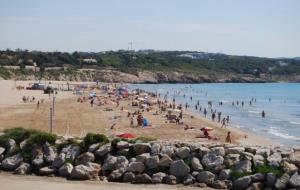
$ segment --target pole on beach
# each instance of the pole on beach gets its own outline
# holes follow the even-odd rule
[[[50,133],[52,133],[53,129],[53,112],[51,111],[53,111],[51,107],[50,108]]]
[[[55,97],[53,93],[53,95],[52,108],[53,116],[55,112]]]

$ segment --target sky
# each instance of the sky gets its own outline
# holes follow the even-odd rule
[[[64,51],[68,52],[79,51],[101,51],[125,49],[131,48],[128,43],[132,42],[132,49],[181,50],[203,51],[236,55],[246,55],[268,57],[291,57],[300,56],[300,0],[294,0],[0,0],[0,49],[14,49],[18,48],[31,50],[52,51]]]

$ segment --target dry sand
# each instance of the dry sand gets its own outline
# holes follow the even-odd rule
[[[193,190],[200,189],[197,187],[188,187],[180,185],[162,185],[164,184],[156,185],[137,185],[122,183],[117,183],[97,181],[69,181],[63,178],[57,177],[28,176],[17,176],[6,172],[2,174],[0,171],[0,179],[1,189],[6,190],[42,190],[67,190],[80,189],[85,190],[83,189],[94,190],[105,190],[109,189],[120,190],[149,190],[153,189],[160,190],[180,190],[178,189],[187,190]],[[201,188],[201,190],[209,190],[213,188]]]
[[[152,115],[155,110],[148,112],[144,112],[143,116],[149,120],[152,126],[144,128],[136,127],[130,127],[130,120],[127,116],[127,112],[121,110],[114,105],[97,106],[91,107],[88,101],[83,103],[77,103],[77,97],[71,92],[63,92],[59,91],[56,100],[54,122],[54,132],[60,135],[82,137],[88,132],[101,133],[108,135],[108,136],[122,132],[128,132],[143,136],[153,137],[157,139],[166,140],[175,140],[202,141],[205,143],[213,142],[203,138],[195,138],[203,133],[198,129],[208,126],[214,128],[211,136],[218,136],[221,142],[224,142],[228,129],[232,132],[233,143],[248,145],[279,145],[263,137],[248,132],[244,132],[238,129],[230,127],[226,130],[220,128],[220,124],[212,122],[202,117],[196,117],[192,118],[185,113],[184,118],[185,123],[196,128],[189,130],[184,130],[182,126],[178,126],[174,124],[166,123],[164,115]],[[31,128],[49,131],[49,116],[51,104],[51,99],[41,91],[37,90],[15,90],[15,81],[0,80],[0,130],[21,126],[27,128]],[[36,103],[23,103],[21,99],[23,95],[28,96],[34,96],[38,99],[45,98],[45,103],[40,105],[39,109],[36,108]],[[138,110],[136,107],[132,107],[129,100],[123,100],[119,103],[127,110],[131,111]],[[27,86],[30,81],[17,81],[16,84],[19,85]],[[67,82],[57,81],[52,84],[65,84]],[[108,107],[113,108],[113,111],[104,111]],[[116,122],[114,129],[110,129],[110,126]],[[248,138],[244,138],[246,134]]]

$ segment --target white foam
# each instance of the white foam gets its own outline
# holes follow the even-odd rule
[[[298,137],[293,136],[286,133],[280,132],[277,128],[271,127],[270,128],[268,131],[272,134],[279,137],[286,139],[294,140],[299,141],[300,141],[300,138]]]
[[[251,110],[247,111],[250,113],[254,113],[258,114],[262,112]]]
[[[291,124],[300,125],[300,122],[290,121]]]

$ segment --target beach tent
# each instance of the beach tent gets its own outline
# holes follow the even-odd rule
[[[143,126],[148,126],[149,124],[148,120],[145,118],[143,120]]]
[[[88,95],[91,97],[97,97],[97,96],[96,92],[92,92]]]

